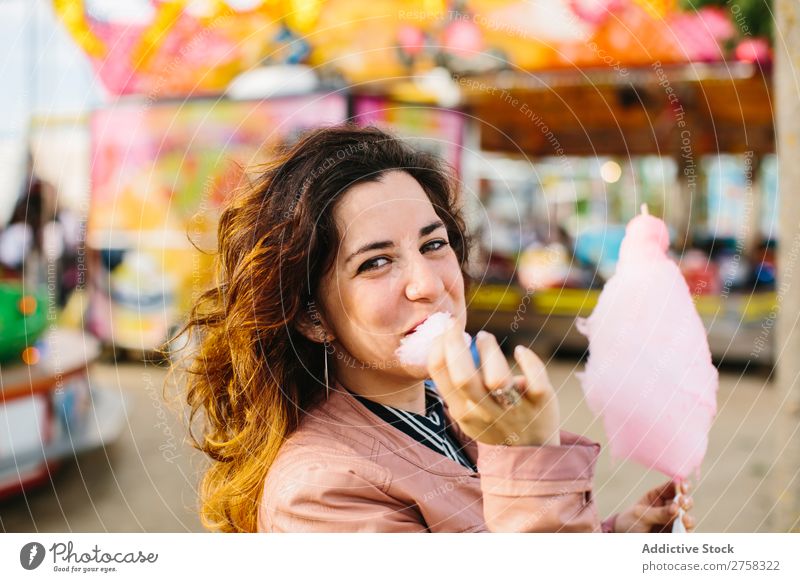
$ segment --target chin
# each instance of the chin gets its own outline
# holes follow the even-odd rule
[[[408,366],[405,368],[409,371],[409,375],[415,380],[425,380],[429,378],[429,374],[426,366]]]
[[[415,365],[403,364],[401,368],[405,375],[410,379],[416,381],[420,381],[428,379],[430,376],[427,369],[427,365]]]

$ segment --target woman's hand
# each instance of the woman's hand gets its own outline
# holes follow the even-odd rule
[[[462,331],[454,325],[435,340],[428,361],[430,375],[448,406],[451,414],[461,428],[470,438],[486,444],[543,445],[559,445],[560,414],[557,399],[542,362],[531,350],[518,345],[514,356],[524,375],[514,377],[494,336],[486,332],[479,332],[476,341],[481,363],[481,370],[476,370],[469,347],[465,344]],[[488,393],[492,390],[502,388],[513,378],[522,397],[517,405],[507,408],[502,406]]]
[[[615,532],[656,533],[671,531],[672,523],[678,514],[678,504],[674,503],[675,491],[674,482],[670,481],[647,492],[643,498],[634,505],[618,515],[615,525]],[[693,499],[687,495],[690,486],[685,482],[681,483],[681,493],[678,502],[685,512],[683,516],[683,523],[688,533],[695,528],[695,520],[687,513],[693,506]]]

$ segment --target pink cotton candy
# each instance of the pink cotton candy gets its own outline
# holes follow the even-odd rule
[[[584,373],[578,375],[589,406],[593,413],[602,417],[613,457],[632,459],[650,468],[654,468],[675,479],[684,479],[699,468],[707,449],[709,429],[716,413],[717,371],[712,362],[705,329],[695,309],[689,289],[677,265],[665,255],[668,241],[666,227],[662,221],[648,214],[644,204],[643,214],[634,218],[627,226],[615,275],[607,282],[590,317],[576,322],[578,330],[589,338],[589,356]]]
[[[395,353],[403,364],[419,366],[427,365],[428,357],[435,339],[447,330],[453,319],[449,312],[438,312],[431,315],[410,334],[401,340],[401,344]],[[465,342],[469,345],[471,337],[464,331]]]

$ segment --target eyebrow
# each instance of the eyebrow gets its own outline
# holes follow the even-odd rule
[[[358,255],[371,251],[381,249],[392,248],[395,244],[391,241],[376,241],[362,246],[347,257],[345,264]],[[419,237],[421,238],[430,234],[439,228],[446,226],[440,219],[421,228],[419,232]]]

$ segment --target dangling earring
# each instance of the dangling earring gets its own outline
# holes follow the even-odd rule
[[[324,369],[324,373],[326,389],[326,399],[329,398],[329,378],[328,371],[327,350],[325,344],[323,344]]]

